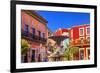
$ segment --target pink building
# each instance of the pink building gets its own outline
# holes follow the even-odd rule
[[[29,62],[37,62],[41,60],[41,54],[39,54],[40,49],[41,50],[40,46],[41,44],[43,48],[44,47],[47,45],[48,31],[49,31],[46,24],[47,24],[47,21],[35,11],[27,10],[22,10],[21,13],[21,20],[22,18],[21,22],[22,20],[21,24],[22,23],[21,27],[22,33],[22,39],[24,39],[28,41],[28,42],[31,46],[30,52],[29,50],[28,53],[25,55],[24,60],[24,61]]]

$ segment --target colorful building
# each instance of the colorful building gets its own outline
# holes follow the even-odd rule
[[[70,46],[75,46],[80,48],[79,51],[78,55],[77,53],[76,56],[74,55],[76,58],[77,59],[82,60],[86,60],[90,59],[90,25],[82,25],[78,26],[75,26],[70,29]]]
[[[79,52],[75,54],[73,54],[73,60],[86,60],[90,59],[90,25],[85,24],[83,25],[78,26],[74,26],[71,28],[62,29],[60,28],[54,32],[54,33],[50,31],[50,30],[47,26],[47,21],[35,11],[27,10],[21,10],[21,32],[22,30],[21,34],[21,38],[24,39],[30,44],[30,48],[26,54],[22,55],[22,62],[42,62],[47,61],[48,57],[47,59],[48,56],[47,52],[49,51],[49,55],[50,55],[54,54],[55,55],[51,57],[49,56],[50,58],[55,57],[51,61],[63,61],[63,54],[65,49],[69,47],[77,47],[79,48]],[[54,52],[52,52],[48,50],[51,50],[50,46],[54,46],[54,47],[59,49]],[[56,41],[59,41],[60,39],[60,44],[58,45],[59,42]],[[61,57],[61,58],[59,57],[60,55]],[[56,57],[54,56],[58,56]]]
[[[69,45],[69,38],[68,37],[69,37],[69,30],[68,29],[61,29],[60,27],[58,30],[56,30],[56,32],[54,32],[54,34],[52,36],[49,37],[49,39],[54,40],[51,43],[53,43],[52,47],[53,46],[53,50],[56,50],[50,54],[50,56],[48,57],[49,58],[49,61],[63,61],[63,58],[64,58],[63,54],[65,50],[68,46]],[[54,41],[54,42],[53,42]],[[52,49],[52,48],[51,48]]]
[[[55,36],[65,36],[69,37],[70,31],[69,33],[69,29],[61,29],[61,28],[57,30],[56,29]],[[62,48],[67,48],[69,44],[69,38],[64,39],[61,43],[61,45],[64,47]]]
[[[21,21],[23,22],[21,22],[22,38],[23,39],[27,40],[30,45],[31,45],[30,50],[31,51],[27,51],[29,52],[24,56],[23,61],[24,62],[39,62],[41,60],[41,56],[40,52],[44,50],[41,50],[41,47],[45,48],[45,47],[47,44],[48,30],[47,25],[47,21],[35,11],[27,10],[21,10]],[[42,54],[43,56],[46,54]]]
[[[73,54],[73,60],[86,60],[90,59],[90,25],[86,25],[88,24],[84,25],[86,24],[78,26],[73,26],[72,28],[66,29],[60,29],[56,30],[55,35],[58,36],[67,36],[70,38],[67,38],[64,40],[62,42],[64,48],[73,47],[79,47],[79,52],[75,54]]]

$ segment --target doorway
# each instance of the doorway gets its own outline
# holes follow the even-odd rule
[[[35,50],[32,50],[32,57],[31,62],[35,62]]]

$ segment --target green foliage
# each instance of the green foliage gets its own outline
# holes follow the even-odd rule
[[[63,56],[66,57],[67,60],[72,60],[73,54],[80,52],[79,51],[79,47],[69,47],[65,49]]]
[[[21,52],[22,54],[26,54],[30,47],[30,46],[27,40],[23,39],[21,41]]]
[[[57,48],[53,47],[55,46],[50,46],[51,52],[54,53],[55,52]]]

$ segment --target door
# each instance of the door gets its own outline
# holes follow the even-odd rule
[[[35,62],[35,50],[32,50],[32,57],[31,61],[34,62]]]
[[[84,60],[84,50],[82,48],[80,51],[80,60]]]
[[[24,63],[27,63],[28,61],[28,59],[27,52],[24,57]]]

